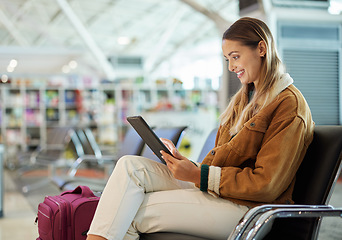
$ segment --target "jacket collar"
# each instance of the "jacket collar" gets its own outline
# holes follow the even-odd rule
[[[279,81],[276,82],[274,88],[274,96],[276,96],[278,95],[289,86],[292,84],[293,84],[293,80],[289,74],[288,73],[284,73]]]

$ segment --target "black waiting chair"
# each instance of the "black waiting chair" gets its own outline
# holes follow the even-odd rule
[[[101,158],[102,154],[103,155],[101,150],[99,146],[96,141],[91,129],[89,128],[83,128],[81,129],[77,129],[76,132],[79,138],[83,148],[85,156],[86,155],[94,156],[97,158]]]
[[[22,189],[25,193],[43,186],[50,182],[56,175],[56,169],[60,167],[64,167],[68,168],[72,163],[76,159],[84,154],[84,152],[78,137],[74,129],[66,127],[55,127],[49,129],[47,133],[47,140],[44,146],[40,146],[34,151],[29,155],[29,163],[26,165],[29,166],[18,170],[18,173],[22,175],[26,172],[38,168],[43,167],[48,168],[49,176],[45,179],[41,181],[31,184],[23,186]],[[70,150],[72,156],[67,157],[66,151]]]
[[[76,131],[79,138],[82,146],[84,150],[84,155],[80,156],[73,164],[71,168],[69,169],[68,174],[69,177],[74,177],[79,167],[84,161],[89,165],[94,165],[101,166],[107,163],[111,165],[115,164],[117,157],[115,154],[107,153],[103,151],[102,151],[95,138],[91,129],[90,128],[87,128],[83,129],[79,129]],[[131,138],[131,143],[134,144],[134,143]],[[131,150],[134,151],[136,150]]]
[[[119,143],[118,152],[113,155],[104,155],[97,143],[90,129],[78,130],[78,135],[80,139],[85,150],[85,155],[81,156],[73,163],[68,172],[67,176],[63,178],[59,177],[54,177],[54,183],[62,190],[69,190],[73,189],[80,184],[84,184],[96,186],[91,189],[99,191],[103,188],[107,180],[108,179],[91,179],[76,177],[75,176],[79,168],[83,163],[87,163],[96,164],[99,166],[106,164],[110,166],[114,167],[116,163],[119,158],[125,155],[141,155],[144,145],[143,141],[133,128],[128,128],[123,141]]]
[[[118,152],[112,155],[106,155],[102,152],[95,139],[90,129],[80,130],[78,132],[79,137],[81,140],[82,144],[86,150],[85,155],[76,160],[73,165],[70,169],[68,174],[70,178],[71,177],[75,176],[78,168],[83,161],[96,163],[100,165],[104,163],[111,163],[114,165],[119,158],[125,155],[141,155],[144,145],[143,141],[133,128],[129,128],[126,133],[123,142],[119,143]]]
[[[266,239],[264,240],[277,239],[281,240],[290,239],[309,240],[317,238],[322,217],[337,216],[342,217],[342,209],[336,209],[328,205],[335,184],[341,172],[342,150],[342,126],[316,126],[314,134],[314,138],[298,171],[293,196],[296,205],[284,206],[271,205],[258,208],[253,215],[260,215],[256,218],[258,226],[254,225],[247,231],[240,231],[239,228],[246,228],[247,224],[241,224],[232,235],[232,239],[240,239],[241,232],[245,232],[246,239]]]
[[[299,240],[310,240],[317,239],[319,229],[322,217],[333,216],[342,216],[342,209],[336,209],[328,204],[335,184],[341,172],[342,151],[342,126],[316,126],[314,133],[314,138],[297,173],[293,197],[296,205],[264,205],[253,208],[246,213],[228,239],[233,240],[241,239],[286,240],[292,239]],[[149,234],[142,234],[140,239],[147,240],[153,240],[160,239],[167,240],[171,239],[184,240],[204,240],[204,238],[176,233],[153,233]]]

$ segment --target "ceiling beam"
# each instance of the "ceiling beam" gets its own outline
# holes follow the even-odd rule
[[[69,4],[66,0],[56,0],[63,12],[66,16],[77,32],[97,61],[102,69],[104,73],[106,78],[109,80],[114,80],[116,75],[112,65],[108,61],[106,56],[96,43],[86,28],[77,16]]]
[[[220,16],[217,12],[208,10],[208,9],[191,0],[187,0],[183,1],[180,1],[187,4],[188,5],[197,12],[199,12],[209,18],[214,22],[216,27],[219,28],[220,33],[219,34],[225,30],[230,23],[229,21]],[[209,25],[204,22],[200,24],[199,23],[199,28],[194,31],[194,34],[190,34],[188,38],[187,38],[176,46],[174,48],[172,52],[165,55],[165,51],[159,51],[158,60],[154,61],[154,65],[151,69],[157,69],[161,62],[165,61],[168,58],[175,53],[176,53],[179,48],[181,48],[181,45],[186,43],[190,41],[194,42],[203,37],[203,33],[204,35],[209,29],[208,30],[204,30],[204,25],[208,26]],[[235,18],[233,13],[229,18],[231,22],[232,22],[236,20],[236,16]],[[218,9],[222,9],[221,6],[218,6]],[[223,7],[227,5],[227,3],[225,3]],[[150,70],[153,71],[155,70]]]
[[[176,29],[182,18],[186,12],[187,12],[185,8],[180,9],[182,10],[177,10],[177,12],[172,16],[174,17],[169,18],[167,25],[168,26],[162,35],[160,39],[156,45],[152,50],[151,54],[149,54],[147,59],[146,60],[146,65],[145,65],[147,73],[148,73],[153,70],[158,59],[159,57],[163,55],[163,49],[171,39],[172,35]]]
[[[65,18],[65,16],[60,8],[57,5],[57,8],[55,12],[50,16],[48,16],[48,18],[44,26],[44,24],[37,26],[37,34],[33,43],[38,46],[44,46],[46,42],[50,42],[57,45],[58,46],[64,46],[64,37],[62,40],[58,40],[52,34],[56,26],[58,26]],[[44,6],[39,5],[40,8],[39,11],[44,11]],[[69,2],[70,5],[71,0]]]
[[[212,28],[212,24],[209,23],[211,22],[205,21],[198,25],[199,27],[190,32],[189,33],[187,37],[183,39],[184,40],[175,45],[171,52],[164,53],[158,60],[153,69],[154,69],[155,72],[161,64],[165,61],[166,61],[176,54],[182,47],[186,46],[191,45],[200,39],[202,39],[204,34],[205,34]]]
[[[17,41],[20,46],[28,46],[29,44],[29,43],[20,32],[13,23],[0,8],[0,20],[12,37]]]
[[[28,10],[31,6],[33,1],[36,1],[34,0],[28,0],[24,2],[20,7],[15,9],[15,11],[12,11],[9,15],[12,17],[8,18],[12,23],[14,26],[16,22],[16,21],[26,14]],[[6,42],[6,39],[11,37],[9,35],[3,39],[3,42]],[[14,41],[16,41],[15,38]]]
[[[227,19],[222,17],[218,12],[212,11],[193,0],[179,0],[182,2],[186,4],[198,12],[202,13],[204,15],[213,21],[214,21],[217,27],[220,31],[221,32],[225,30],[229,25],[236,20],[235,15],[229,16],[230,18],[228,21]]]
[[[103,14],[98,14],[98,12],[94,12],[94,14],[88,18],[86,22],[89,26],[93,24],[95,22],[106,13],[110,11],[116,6],[118,1],[117,0],[113,0],[108,2],[98,11],[102,13]]]

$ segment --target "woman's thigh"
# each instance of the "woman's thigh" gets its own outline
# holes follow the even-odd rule
[[[137,186],[143,188],[145,193],[158,191],[167,190],[190,188],[194,188],[196,186],[192,183],[183,181],[175,179],[165,164],[160,163],[144,157],[138,156],[132,156],[128,155],[121,158],[115,168],[113,173],[108,182],[108,184],[113,185],[111,189],[118,188],[118,182],[121,186],[125,185],[124,182],[129,182],[133,181]]]
[[[147,194],[131,226],[140,232],[146,233],[153,232],[172,232],[185,233],[209,238],[220,239],[227,239],[230,233],[234,228],[240,219],[248,209],[246,206],[241,206],[220,198],[216,198],[206,193],[201,192],[197,189],[178,189],[176,190],[155,192]]]

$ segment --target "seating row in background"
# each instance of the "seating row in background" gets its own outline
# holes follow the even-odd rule
[[[18,156],[19,160],[23,166],[17,171],[21,174],[35,169],[44,167],[48,169],[48,177],[31,185],[27,185],[22,188],[23,192],[28,192],[38,188],[52,181],[55,184],[62,190],[70,189],[74,188],[75,184],[94,185],[97,191],[102,190],[106,181],[108,176],[114,167],[117,160],[124,155],[141,155],[152,159],[156,157],[150,149],[145,145],[143,141],[133,128],[129,128],[126,133],[123,142],[119,144],[118,151],[114,154],[107,154],[101,150],[92,132],[89,128],[81,129],[77,129],[62,127],[57,127],[49,130],[47,137],[47,143],[43,146],[39,146],[36,150],[31,153]],[[179,127],[157,128],[153,129],[159,137],[167,138],[173,141],[176,146],[181,142],[186,126]],[[103,168],[105,172],[103,179],[96,179],[84,177],[77,177],[76,174],[80,167],[85,167],[88,166],[98,168]],[[58,174],[57,169],[67,169],[66,173]],[[72,152],[68,158],[65,154],[67,150]]]

